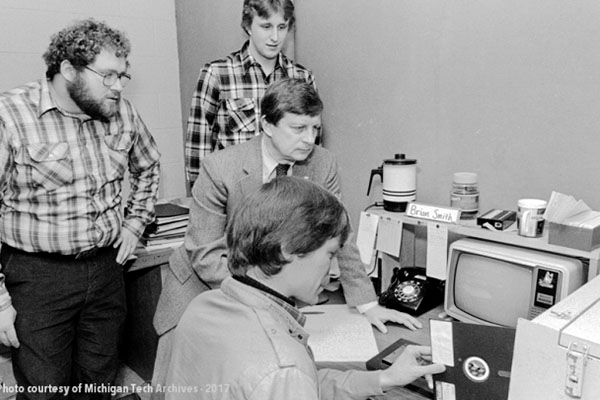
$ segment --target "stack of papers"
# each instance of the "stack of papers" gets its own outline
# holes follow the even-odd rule
[[[351,308],[344,304],[337,305],[321,305],[305,307],[300,310],[306,315],[307,320],[305,328],[310,335],[308,343],[313,353],[316,362],[319,367],[335,366],[336,363],[354,364],[358,367],[364,368],[366,361],[379,353],[372,327],[364,315],[359,314],[355,308]]]

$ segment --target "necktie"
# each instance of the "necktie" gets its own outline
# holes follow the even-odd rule
[[[278,164],[275,169],[276,175],[277,176],[286,176],[287,174],[287,172],[290,166],[289,164]]]

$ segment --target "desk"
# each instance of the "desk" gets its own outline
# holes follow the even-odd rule
[[[168,260],[173,250],[172,248],[151,251],[140,250],[136,252],[138,258],[128,263],[125,275],[128,315],[125,323],[123,341],[120,353],[122,360],[144,380],[149,381],[152,377],[158,342],[158,336],[154,330],[153,321],[155,311],[162,288],[161,268],[168,265]]]
[[[438,319],[439,314],[443,311],[443,304],[418,317],[424,326],[421,330],[412,331],[402,326],[394,324],[387,324],[388,330],[388,334],[383,334],[374,327],[374,333],[378,347],[380,351],[384,349],[389,345],[401,338],[423,345],[430,345],[430,332],[429,319]],[[403,400],[416,400],[433,399],[433,395],[426,397],[421,394],[402,387],[399,387],[389,391],[384,396],[374,396],[373,399],[382,400],[402,399]]]
[[[127,266],[126,272],[128,273],[138,271],[143,269],[156,267],[164,264],[168,264],[169,257],[175,248],[166,248],[157,250],[149,251],[145,249],[138,249],[135,254],[136,254],[137,258],[131,261]]]
[[[374,335],[380,352],[400,338],[408,340],[417,344],[426,345],[430,345],[430,332],[429,319],[438,319],[439,314],[443,311],[443,305],[441,305],[417,317],[423,324],[423,328],[415,331],[411,331],[403,326],[395,324],[387,324],[388,334],[383,334],[377,329],[373,327]],[[416,400],[433,399],[433,395],[426,397],[421,394],[402,387],[398,387],[381,396],[372,396],[372,400]],[[327,292],[329,299],[328,304],[340,304],[345,302],[342,291],[339,290],[334,292]],[[325,364],[325,366],[341,370],[358,369],[357,363],[336,363],[332,365]],[[366,366],[362,364],[361,369],[366,370]]]

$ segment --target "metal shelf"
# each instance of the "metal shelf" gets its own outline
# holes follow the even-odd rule
[[[549,244],[548,241],[547,230],[543,236],[538,238],[531,238],[520,236],[515,230],[501,231],[492,231],[477,226],[475,220],[468,220],[455,224],[446,223],[410,217],[403,213],[399,213],[389,212],[379,208],[374,208],[367,212],[377,215],[381,218],[386,218],[401,221],[403,225],[421,226],[425,227],[429,224],[435,224],[441,226],[445,226],[447,230],[461,236],[481,239],[506,244],[548,252],[568,256],[581,258],[589,261],[588,281],[600,274],[600,248],[590,251],[584,251],[567,247]]]

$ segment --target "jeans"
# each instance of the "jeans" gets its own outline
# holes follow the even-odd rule
[[[6,279],[6,285],[17,313],[15,327],[21,347],[12,349],[13,370],[18,385],[25,389],[16,399],[110,399],[110,391],[102,390],[113,384],[118,368],[118,347],[126,311],[123,269],[115,260],[118,249],[107,247],[84,259],[46,253],[28,253],[3,244],[0,255],[0,259]],[[70,387],[69,398],[63,393],[39,393],[41,387]],[[73,392],[76,387],[83,388],[77,393]]]

